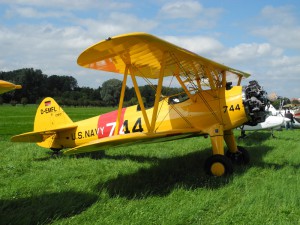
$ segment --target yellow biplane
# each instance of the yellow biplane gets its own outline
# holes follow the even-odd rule
[[[21,142],[37,142],[39,146],[58,151],[65,148],[64,154],[74,154],[107,149],[113,147],[134,144],[164,141],[197,136],[209,136],[212,144],[212,156],[206,160],[205,167],[207,173],[216,176],[222,176],[233,172],[233,162],[242,163],[249,163],[249,154],[244,148],[237,146],[232,130],[237,127],[247,122],[253,124],[264,121],[266,100],[265,93],[256,81],[252,81],[245,87],[240,86],[242,79],[250,76],[250,75],[215,62],[146,33],[130,33],[109,38],[94,45],[85,50],[79,57],[77,62],[81,66],[97,70],[123,74],[123,80],[118,110],[78,122],[73,122],[56,102],[51,98],[44,99],[38,108],[36,114],[33,131],[12,137],[12,141]],[[152,86],[155,90],[154,105],[150,108],[146,108],[142,98],[136,78],[157,82]],[[178,96],[162,96],[164,80],[175,80],[181,87],[186,98],[181,101],[173,101]],[[138,102],[138,105],[123,108],[127,78],[131,78]],[[229,150],[224,153],[224,140]]]
[[[0,94],[4,94],[3,93],[17,89],[21,89],[23,87],[20,85],[16,85],[12,83],[6,81],[0,80]]]

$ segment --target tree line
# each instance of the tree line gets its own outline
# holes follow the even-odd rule
[[[115,79],[106,80],[102,85],[97,88],[83,87],[79,87],[76,79],[71,76],[62,76],[54,75],[48,76],[38,69],[27,68],[5,72],[0,72],[0,80],[4,80],[10,82],[22,85],[22,89],[17,90],[5,93],[0,96],[0,104],[9,103],[13,105],[20,104],[26,105],[27,104],[38,104],[46,97],[53,97],[60,105],[77,106],[111,106],[116,107],[119,103],[119,99],[122,85],[122,81]],[[139,87],[145,106],[148,107],[153,104],[155,96],[155,91],[153,87],[149,85],[145,85],[140,87]],[[138,103],[133,86],[130,88],[126,86],[124,107],[125,106],[133,105]],[[170,87],[163,87],[162,94],[165,95],[172,95],[183,92],[182,88]],[[184,97],[183,93],[179,98]]]
[[[46,97],[53,97],[60,105],[77,106],[111,106],[116,107],[119,103],[119,99],[122,85],[122,81],[115,79],[106,80],[102,85],[97,88],[83,87],[79,87],[77,81],[74,77],[70,76],[53,75],[49,76],[45,74],[39,69],[27,68],[17,70],[5,72],[0,72],[0,80],[3,80],[22,85],[22,89],[9,92],[0,95],[0,104],[9,103],[13,105],[20,104],[38,104]],[[139,87],[143,101],[146,107],[152,106],[155,98],[155,88],[149,85],[145,85]],[[124,106],[130,106],[138,103],[133,86],[130,88],[126,86]],[[179,98],[185,98],[182,88],[170,87],[163,87],[162,94],[168,96],[180,93],[177,97]],[[275,108],[279,109],[282,99],[278,99],[271,103]],[[299,102],[295,100],[291,101],[287,98],[283,98],[285,104],[293,103],[294,104],[298,104]]]

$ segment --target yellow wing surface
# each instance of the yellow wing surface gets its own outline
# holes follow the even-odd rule
[[[205,73],[205,68],[210,67],[219,72],[226,71],[232,72],[240,76],[245,77],[251,76],[244,72],[236,70],[198,55],[185,49],[172,44],[149,34],[143,33],[131,33],[122,35],[109,38],[94,45],[85,50],[78,58],[77,63],[81,66],[94,69],[123,74],[125,73],[126,65],[131,65],[138,69],[137,70],[134,75],[146,78],[154,79],[158,79],[163,61],[165,65],[163,73],[164,76],[172,76],[177,73],[187,73],[200,75]]]
[[[16,85],[12,83],[6,81],[0,80],[0,94],[13,90],[17,89],[21,89],[23,87],[20,85]]]
[[[103,150],[113,147],[124,146],[132,144],[149,143],[168,141],[175,139],[185,138],[194,136],[201,131],[194,129],[187,129],[183,130],[174,130],[166,132],[159,132],[154,134],[152,133],[137,133],[125,134],[108,137],[103,138],[93,141],[87,143],[71,149],[65,151],[64,154],[68,155],[73,154],[88,152],[94,151]]]
[[[59,132],[66,130],[77,128],[77,125],[63,125],[62,127],[51,129],[50,130],[38,131],[29,132],[18,135],[15,136],[11,138],[11,141],[16,142],[40,142],[45,141],[48,137],[56,134]]]

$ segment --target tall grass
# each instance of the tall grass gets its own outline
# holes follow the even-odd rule
[[[247,148],[251,156],[251,163],[247,166],[235,166],[235,172],[231,177],[216,178],[205,175],[203,169],[204,160],[211,154],[210,140],[199,137],[169,142],[144,145],[136,145],[76,156],[51,157],[51,151],[32,144],[10,142],[10,136],[32,130],[36,107],[22,107],[0,106],[0,224],[191,224],[300,224],[300,210],[299,174],[300,156],[300,130],[284,131],[276,131],[273,139],[268,131],[258,132],[243,140],[238,140],[238,144]],[[104,108],[63,108],[74,121],[97,115],[112,110]],[[236,131],[236,137],[240,134]]]

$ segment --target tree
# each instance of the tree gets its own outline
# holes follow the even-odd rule
[[[20,93],[20,97],[15,95],[15,99],[19,101],[20,101],[22,97],[26,97],[28,99],[28,103],[34,103],[36,100],[37,96],[39,96],[44,97],[46,93],[46,88],[45,83],[47,76],[43,74],[41,70],[35,70],[31,68],[32,69],[24,69],[20,71],[20,76],[22,88]]]
[[[16,84],[20,84],[22,85],[22,89],[7,93],[6,92],[3,96],[4,102],[9,103],[12,99],[18,102],[20,102],[20,101],[22,97],[26,97],[27,98],[29,103],[35,103],[36,99],[41,96],[45,96],[45,80],[47,76],[43,74],[41,70],[35,70],[31,68],[25,68],[27,69],[22,69],[6,72],[0,72],[0,79],[2,79]]]
[[[149,85],[145,85],[141,87],[140,88],[141,96],[144,98],[145,102],[144,101],[145,107],[150,107],[154,105],[155,97],[155,88],[157,87],[152,87]]]
[[[65,105],[82,106],[86,106],[90,105],[95,106],[117,106],[119,103],[120,94],[122,85],[122,81],[116,79],[112,79],[104,82],[102,86],[95,89],[87,87],[78,87],[77,80],[71,76],[66,76],[52,75],[50,76],[43,74],[41,70],[30,68],[21,69],[7,72],[0,71],[0,79],[8,81],[13,83],[22,85],[22,89],[5,93],[1,96],[0,103],[10,103],[14,104],[18,103],[25,104],[38,104],[46,97],[54,97],[58,103]],[[147,85],[139,87],[145,107],[152,107],[155,99],[155,92],[156,86]],[[124,100],[124,107],[138,103],[134,88],[135,87],[128,88],[126,85]],[[162,87],[162,95],[175,95],[179,98],[180,99],[182,95],[176,95],[177,94],[184,91],[180,88]]]
[[[69,76],[63,76],[53,75],[47,78],[47,90],[49,91],[49,95],[52,96],[60,96],[61,94],[62,93],[75,90],[78,86],[77,84],[77,80],[73,77]]]
[[[28,102],[28,99],[26,97],[22,97],[21,100],[20,104],[21,103],[24,107]]]
[[[283,97],[281,97],[277,99],[271,103],[276,109],[280,109],[280,107],[282,107],[284,105],[289,104],[292,102],[288,99],[290,98]]]
[[[101,92],[100,90],[101,97],[106,105],[109,105],[114,107],[117,106],[119,102],[122,85],[122,81],[121,81],[117,79],[112,79],[105,81],[102,85]],[[128,87],[125,88],[128,89]]]

